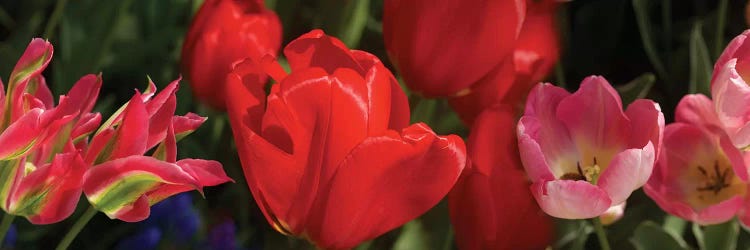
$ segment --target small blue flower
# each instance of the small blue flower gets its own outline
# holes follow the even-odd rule
[[[122,250],[138,249],[143,250],[156,249],[161,239],[162,232],[159,228],[155,227],[147,227],[136,234],[120,241],[115,249]]]
[[[17,240],[18,234],[15,224],[11,224],[10,228],[8,230],[2,243],[2,245],[3,249],[10,248],[14,248]]]
[[[210,249],[217,250],[235,250],[239,249],[236,243],[236,227],[233,221],[229,220],[214,227],[210,230],[208,238],[208,244]]]
[[[168,236],[178,242],[189,242],[196,233],[200,225],[200,218],[193,207],[191,194],[186,192],[175,195],[156,204],[151,209],[151,216],[143,223],[153,226],[157,226],[163,230]]]

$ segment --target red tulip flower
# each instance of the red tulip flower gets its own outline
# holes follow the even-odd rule
[[[409,110],[406,97],[393,76],[375,56],[362,51],[350,50],[339,40],[315,30],[291,42],[283,51],[291,67],[291,73],[287,73],[269,57],[257,63],[251,58],[237,65],[227,80],[228,112],[246,179],[256,201],[270,224],[280,232],[307,238],[320,248],[331,249],[351,248],[362,242],[376,237],[417,217],[438,203],[454,185],[466,162],[465,145],[456,135],[438,136],[426,124],[409,125]],[[278,83],[272,86],[269,94],[264,93],[263,73],[257,70],[262,68]]]
[[[465,1],[441,0],[386,0],[384,4],[383,23],[383,33],[385,41],[385,47],[408,87],[415,92],[428,97],[446,97],[468,94],[479,81],[495,81],[505,76],[506,64],[513,59],[512,55],[525,13],[525,0],[487,0]],[[507,90],[509,86],[507,82],[504,86],[497,86]],[[497,90],[501,93],[506,91]]]
[[[250,57],[257,60],[267,54],[275,55],[280,48],[282,31],[280,21],[275,13],[265,8],[262,0],[207,0],[202,5],[189,29],[182,52],[182,64],[184,73],[189,77],[194,96],[216,109],[225,110],[223,84],[235,61]]]
[[[552,219],[539,208],[529,188],[531,184],[524,171],[520,159],[515,132],[516,118],[514,108],[506,105],[487,108],[477,119],[472,128],[468,143],[468,148],[471,159],[472,167],[464,171],[461,178],[449,195],[449,204],[451,221],[454,227],[456,240],[458,247],[465,250],[478,249],[544,249],[552,242],[553,224]]]
[[[525,102],[525,98],[533,86],[543,80],[551,71],[559,56],[559,36],[555,20],[557,10],[560,4],[559,0],[528,0],[526,4],[527,10],[521,31],[514,49],[510,52],[512,56],[503,61],[504,66],[498,66],[498,70],[472,85],[471,90],[449,99],[451,105],[466,124],[471,125],[475,117],[485,108],[498,102],[520,108]]]

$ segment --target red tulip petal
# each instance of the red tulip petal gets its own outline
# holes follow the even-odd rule
[[[518,69],[520,65],[525,70],[519,72],[529,76],[529,83],[535,83],[542,80],[550,71],[559,58],[559,36],[557,26],[555,22],[557,9],[561,2],[554,0],[550,1],[544,0],[542,1],[527,1],[527,12],[514,54],[517,59],[519,54],[533,54],[537,59],[533,61],[533,65],[527,64],[530,62],[526,60],[515,60]]]
[[[368,133],[378,133],[386,129],[400,130],[408,126],[410,118],[408,103],[408,99],[398,83],[388,69],[384,67],[378,58],[373,55],[363,51],[352,50],[351,54],[365,70],[367,68],[367,74],[363,76],[368,87],[368,98],[369,102],[368,109]],[[380,112],[381,109],[390,110],[390,112]]]
[[[474,120],[483,110],[492,105],[499,102],[506,104],[514,105],[523,103],[517,103],[526,98],[530,89],[535,85],[524,86],[524,90],[517,93],[510,94],[511,89],[514,89],[515,83],[517,77],[514,73],[514,66],[510,58],[506,58],[470,88],[468,93],[461,93],[448,99],[449,103],[466,125],[472,126]]]
[[[314,223],[308,224],[307,231],[311,239],[322,248],[350,248],[361,242],[375,237],[401,225],[425,212],[439,202],[447,193],[456,181],[466,162],[466,151],[463,142],[459,137],[452,135],[444,137],[436,136],[425,124],[415,124],[403,130],[400,135],[393,131],[387,131],[384,135],[368,138],[355,148],[339,168],[327,191],[319,194],[319,204],[310,215]]]
[[[328,74],[333,74],[336,69],[345,68],[349,68],[357,72],[361,75],[365,75],[366,72],[353,57],[347,47],[339,40],[334,37],[328,36],[321,30],[316,29],[301,36],[288,44],[284,49],[284,54],[287,58],[290,66],[293,72],[306,68],[317,67],[323,68]]]
[[[292,156],[265,140],[260,134],[265,104],[265,96],[262,86],[256,81],[249,81],[243,82],[242,76],[233,73],[228,76],[226,90],[228,114],[245,176],[253,196],[270,224],[278,229],[282,228],[281,223],[276,220],[275,214],[285,215],[291,204],[290,194],[297,192],[303,169],[300,163],[296,163]]]
[[[451,221],[455,229],[457,246],[462,249],[538,249],[546,247],[552,241],[553,225],[551,218],[544,214],[536,203],[529,189],[531,184],[522,169],[515,136],[515,109],[506,105],[491,107],[478,116],[469,136],[468,151],[472,160],[472,170],[466,170],[449,195],[449,204]]]
[[[388,125],[387,129],[400,130],[409,126],[410,117],[409,110],[409,100],[396,79],[377,57],[367,52],[352,49],[351,54],[364,69],[369,69],[364,77],[369,90],[368,95],[368,100],[370,100],[370,115],[368,128],[371,133],[377,131],[382,131],[381,127],[374,124],[380,124],[383,118],[388,121]],[[382,117],[381,113],[371,113],[381,107],[385,108],[386,106],[390,106],[390,113],[381,112],[389,117]],[[390,89],[390,94],[386,93]]]
[[[495,68],[506,56],[511,54],[516,44],[516,38],[520,30],[525,14],[525,0],[483,1],[467,4],[460,1],[388,0],[384,2],[383,25],[383,36],[388,53],[399,69],[407,85],[416,92],[428,96],[451,96],[460,91],[468,88]]]

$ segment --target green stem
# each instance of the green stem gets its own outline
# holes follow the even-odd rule
[[[54,10],[53,11],[44,32],[44,35],[46,39],[50,39],[54,34],[54,30],[59,22],[59,21],[62,16],[67,0],[58,0]]]
[[[726,17],[728,5],[728,0],[720,0],[717,9],[717,23],[715,32],[714,50],[713,52],[714,58],[718,58],[724,46],[723,37],[724,39],[724,33],[726,21]]]
[[[84,213],[74,224],[68,232],[63,238],[60,242],[56,248],[58,250],[62,250],[67,249],[72,242],[80,232],[87,223],[96,215],[97,211],[93,206],[89,206],[89,207]]]
[[[2,222],[0,222],[0,247],[2,247],[2,244],[8,231],[12,224],[13,219],[14,221],[15,216],[10,214],[5,214],[3,217]]]
[[[565,74],[562,62],[558,62],[555,66],[554,68],[554,72],[556,80],[556,85],[562,88],[566,88]]]
[[[592,219],[598,239],[600,243],[600,248],[603,250],[609,250],[611,249],[609,243],[607,239],[606,233],[599,217],[595,217],[597,218]]]
[[[454,236],[453,227],[449,225],[448,228],[448,230],[446,234],[446,237],[443,244],[443,250],[449,250],[453,249],[453,242]]]

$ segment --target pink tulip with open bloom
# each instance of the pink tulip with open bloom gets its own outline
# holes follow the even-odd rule
[[[83,191],[91,204],[98,210],[104,212],[107,216],[129,222],[136,222],[147,218],[150,213],[150,206],[172,195],[191,190],[201,191],[204,186],[218,185],[231,180],[224,172],[220,162],[197,159],[176,160],[176,141],[196,129],[205,119],[194,114],[188,114],[184,116],[173,116],[175,110],[178,79],[170,84],[157,95],[154,83],[150,82],[149,87],[143,94],[137,92],[127,104],[106,121],[94,135],[85,152],[84,162],[94,165],[83,175]],[[150,150],[155,148],[153,156],[143,156]]]
[[[572,94],[561,88],[548,84],[540,84],[534,87],[528,98],[525,113],[518,125],[519,147],[523,164],[533,183],[531,187],[532,192],[543,211],[552,216],[569,219],[591,218],[602,215],[608,209],[625,201],[634,190],[645,184],[651,174],[661,141],[664,119],[658,104],[652,101],[643,99],[634,101],[623,113],[621,100],[618,94],[603,77],[592,76],[583,80],[578,91]]]
[[[665,211],[681,218],[701,224],[714,224],[726,222],[731,219],[746,206],[744,198],[748,187],[735,172],[735,170],[745,171],[740,168],[733,168],[728,156],[741,154],[737,148],[721,146],[722,137],[726,138],[725,132],[720,129],[712,101],[702,95],[688,95],[683,98],[676,109],[675,122],[666,126],[664,134],[663,151],[658,160],[652,176],[644,187],[644,191]]]

